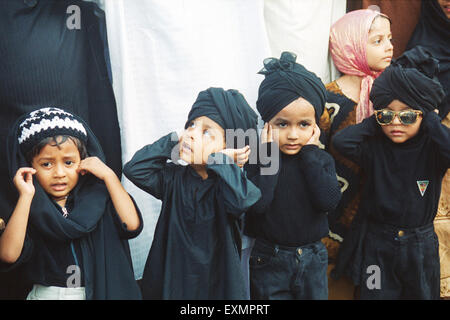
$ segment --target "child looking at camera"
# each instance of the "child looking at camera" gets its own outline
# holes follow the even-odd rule
[[[34,111],[21,117],[12,129],[8,142],[8,163],[10,172],[19,195],[17,204],[0,239],[0,255],[2,269],[10,269],[24,264],[27,280],[34,285],[27,298],[31,300],[52,299],[84,300],[89,299],[140,299],[141,295],[135,279],[127,240],[138,235],[142,229],[142,219],[133,201],[123,188],[118,178],[112,170],[104,164],[104,155],[96,138],[82,119],[59,108],[49,107]]]
[[[317,124],[323,112],[325,103],[325,89],[320,79],[296,62],[296,56],[289,52],[283,52],[280,59],[271,58],[264,61],[264,68],[260,73],[266,75],[259,88],[257,108],[265,124],[261,137],[262,148],[279,151],[270,154],[271,161],[279,161],[279,170],[274,174],[262,174],[267,159],[262,159],[253,172],[249,172],[249,178],[261,189],[262,197],[247,213],[245,225],[245,233],[256,240],[250,257],[250,290],[252,299],[328,299],[327,274],[328,257],[326,248],[320,240],[328,234],[327,212],[337,207],[341,195],[332,157],[318,147],[320,130]]]
[[[450,164],[450,130],[441,124],[438,114],[434,111],[445,96],[442,86],[435,77],[439,63],[423,48],[418,46],[399,57],[374,81],[370,96],[375,109],[375,114],[361,123],[342,130],[331,141],[338,152],[361,166],[366,173],[367,179],[363,191],[360,209],[342,246],[333,277],[346,273],[360,286],[361,299],[439,299],[440,283],[438,240],[434,231],[433,222],[438,206],[442,179]],[[377,266],[380,273],[380,282],[367,285],[371,274],[367,271],[370,266]]]

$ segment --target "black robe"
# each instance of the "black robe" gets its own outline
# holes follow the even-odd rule
[[[1,0],[0,5],[0,190],[0,218],[7,222],[17,199],[17,193],[10,182],[6,165],[6,139],[8,131],[19,116],[40,107],[51,106],[58,106],[80,116],[87,121],[99,140],[106,156],[106,162],[120,177],[122,164],[120,133],[115,100],[108,70],[108,48],[106,42],[106,26],[104,13],[96,4],[78,0],[38,0],[34,1],[12,0]],[[22,283],[20,275],[8,274],[0,274],[0,298],[23,298],[29,284]],[[66,10],[71,4],[79,7],[81,20],[80,29],[69,29],[66,25],[72,14]]]
[[[437,0],[422,0],[421,13],[420,18],[412,36],[409,41],[406,49],[408,50],[418,45],[422,46],[429,50],[434,57],[439,60],[439,71],[438,78],[444,89],[446,96],[439,107],[440,115],[441,119],[444,119],[450,110],[450,19],[448,19],[442,10]]]
[[[240,248],[235,226],[241,214],[259,199],[260,192],[246,177],[236,164],[212,164],[207,166],[208,178],[203,180],[191,166],[181,166],[167,161],[178,142],[178,138],[172,139],[170,134],[138,151],[124,167],[124,175],[140,188],[162,201],[162,208],[156,227],[153,241],[144,271],[142,283],[144,299],[246,299],[246,290],[243,276],[241,272],[239,252]],[[219,152],[210,156],[215,156],[224,161],[229,158]]]

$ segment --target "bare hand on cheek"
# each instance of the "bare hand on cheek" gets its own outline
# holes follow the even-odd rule
[[[102,180],[104,180],[110,175],[115,173],[105,164],[97,157],[89,157],[82,160],[77,170],[77,172],[81,174],[81,175],[85,175],[86,173],[90,173],[94,175],[98,178]]]
[[[307,145],[317,145],[318,147],[319,143],[320,134],[321,132],[319,126],[316,124],[314,124],[314,126],[313,133],[311,137],[306,144]]]
[[[271,125],[267,122],[266,122],[263,129],[261,133],[261,143],[268,143],[273,142],[273,130]]]
[[[251,154],[250,146],[245,146],[245,147],[238,149],[225,149],[220,152],[226,155],[233,159],[233,160],[238,166],[242,168],[248,160],[249,158],[250,152]]]

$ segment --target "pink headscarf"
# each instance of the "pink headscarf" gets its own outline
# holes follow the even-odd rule
[[[374,79],[378,77],[381,72],[372,71],[369,66],[367,60],[366,47],[367,47],[369,31],[375,18],[380,15],[387,17],[387,16],[377,11],[366,9],[362,9],[349,12],[333,24],[330,31],[330,52],[335,65],[343,74],[354,75],[363,77],[361,84],[360,97],[356,111],[356,124],[360,122],[374,113],[373,106],[369,98],[370,92]]]

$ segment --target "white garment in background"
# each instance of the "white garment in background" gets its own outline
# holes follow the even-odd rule
[[[210,87],[222,87],[226,89],[238,89],[246,98],[249,104],[256,110],[255,104],[259,85],[264,76],[256,74],[262,67],[262,60],[270,55],[263,14],[264,4],[263,0],[172,0],[168,1],[156,0],[116,0],[104,2],[114,87],[122,138],[123,162],[129,161],[135,152],[145,145],[153,142],[169,132],[183,129],[189,111],[199,92]],[[144,222],[144,230],[138,238],[130,241],[131,250],[136,278],[141,278],[147,256],[160,210],[160,201],[137,188],[124,178],[123,182],[126,189],[135,199],[143,214]]]
[[[45,286],[37,284],[34,284],[26,299],[27,300],[86,300],[85,287],[80,287],[72,288],[52,286]]]
[[[328,53],[329,31],[332,24],[346,13],[346,0],[265,0],[265,7],[264,12],[267,32],[273,57],[279,58],[282,51],[290,51],[297,54],[297,62],[302,64],[309,70],[315,73],[322,81],[325,84],[336,79],[338,75],[331,58]]]

